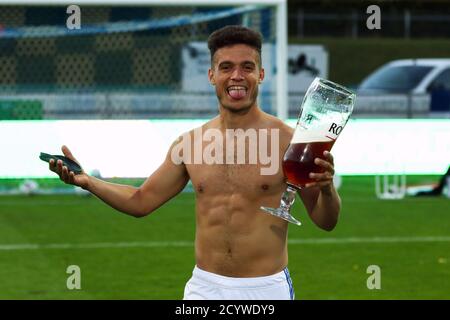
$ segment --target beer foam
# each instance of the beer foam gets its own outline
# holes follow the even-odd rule
[[[290,143],[298,143],[321,142],[326,142],[336,140],[338,135],[335,134],[330,130],[331,124],[326,123],[328,124],[318,125],[310,128],[306,128],[301,125],[297,125],[294,135]]]

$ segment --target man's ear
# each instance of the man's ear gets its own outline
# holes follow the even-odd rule
[[[209,69],[208,70],[208,76],[209,80],[212,85],[215,85],[215,82],[214,73],[211,68]]]
[[[259,73],[259,83],[260,83],[264,80],[265,74],[264,68],[261,68],[260,72]]]

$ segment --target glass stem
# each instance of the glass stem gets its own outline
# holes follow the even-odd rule
[[[297,190],[296,189],[289,185],[288,186],[286,190],[283,194],[282,196],[281,203],[280,207],[282,208],[284,212],[289,212],[292,205],[294,203]]]

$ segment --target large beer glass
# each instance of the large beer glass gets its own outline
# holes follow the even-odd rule
[[[290,214],[290,209],[294,201],[297,190],[304,188],[306,184],[316,180],[309,178],[310,172],[323,173],[324,169],[314,163],[314,158],[324,158],[323,154],[325,150],[330,151],[336,140],[342,131],[352,113],[356,95],[344,87],[330,81],[319,78],[315,78],[304,96],[295,131],[289,146],[284,155],[282,166],[288,187],[282,197],[280,207],[276,208],[260,207],[264,211],[298,225],[302,224]]]

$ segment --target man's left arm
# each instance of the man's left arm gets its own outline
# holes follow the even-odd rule
[[[310,217],[317,226],[325,230],[329,231],[333,230],[337,223],[341,205],[341,200],[333,184],[334,168],[334,164],[333,157],[330,152],[326,151],[324,153],[324,159],[316,158],[315,160],[315,164],[325,169],[323,173],[310,173],[310,177],[316,181],[307,184],[304,189],[300,190],[300,195],[304,203]]]

